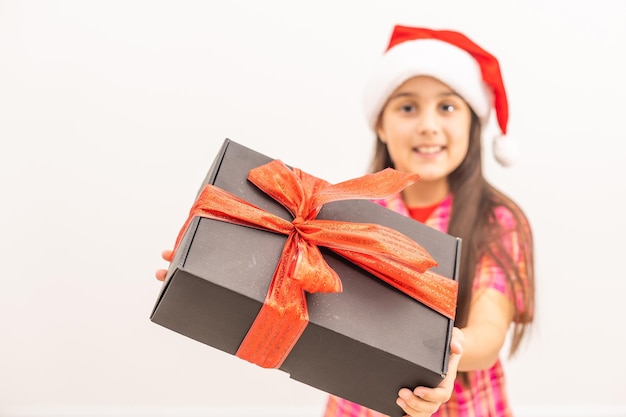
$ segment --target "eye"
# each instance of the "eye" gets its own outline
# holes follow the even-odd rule
[[[441,107],[442,110],[446,112],[453,112],[456,108],[454,105],[450,104],[442,104]]]
[[[404,104],[400,106],[400,111],[407,113],[409,113],[415,110],[415,106],[411,104]]]

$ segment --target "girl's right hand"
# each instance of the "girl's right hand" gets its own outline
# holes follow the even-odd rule
[[[162,281],[164,281],[166,277],[167,273],[167,269],[158,269],[155,274],[157,280]],[[171,263],[173,252],[172,250],[164,250],[161,255],[163,259]]]

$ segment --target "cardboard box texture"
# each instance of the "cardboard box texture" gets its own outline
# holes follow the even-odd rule
[[[293,379],[360,404],[391,416],[400,416],[404,414],[395,402],[400,387],[437,386],[446,374],[452,321],[399,291],[329,250],[321,248],[327,262],[340,276],[343,287],[342,293],[306,294],[310,322],[280,368]],[[235,353],[260,310],[286,239],[283,235],[205,218],[195,218],[183,237],[151,316],[154,323],[230,354]],[[447,235],[364,199],[327,203],[316,218],[378,224],[398,230],[424,247],[439,264],[431,270],[456,281],[461,244],[460,239]],[[271,161],[269,157],[226,139],[202,185],[209,183],[228,191],[265,210],[290,221],[292,217],[288,211],[247,180],[249,170]]]

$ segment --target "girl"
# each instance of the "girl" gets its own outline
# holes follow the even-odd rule
[[[481,132],[487,124],[493,107],[501,132],[505,134],[508,115],[507,100],[497,60],[461,33],[395,26],[387,49],[365,90],[365,112],[369,125],[376,136],[376,148],[371,167],[374,172],[388,167],[418,173],[422,179],[398,195],[378,203],[463,240],[459,284],[459,299],[447,378],[436,388],[401,389],[396,403],[410,416],[451,416],[494,417],[511,416],[499,354],[508,332],[512,328],[511,354],[516,352],[533,316],[534,303],[533,256],[531,229],[525,215],[513,201],[488,183],[482,173]],[[382,417],[379,413],[331,395],[328,400],[323,417]],[[512,161],[501,138],[493,143],[496,159],[505,165]],[[167,271],[159,270],[156,278],[163,280]],[[170,261],[172,251],[164,251],[163,258]]]
[[[508,197],[487,182],[482,171],[481,136],[493,107],[501,132],[505,135],[508,115],[507,100],[497,60],[461,33],[397,26],[393,30],[389,45],[365,90],[365,113],[370,127],[376,135],[376,145],[371,170],[378,171],[387,167],[418,173],[422,179],[398,195],[378,203],[463,240],[459,284],[459,297],[455,326],[460,328],[463,351],[458,367],[458,374],[449,400],[439,406],[443,396],[432,396],[433,390],[401,390],[398,404],[409,415],[427,415],[438,407],[437,416],[503,417],[512,415],[507,399],[504,376],[499,354],[508,332],[512,328],[511,355],[516,352],[532,318],[534,309],[533,246],[530,226],[522,210]],[[329,396],[324,417],[351,417],[380,416],[380,414],[334,396]],[[495,158],[504,165],[510,163],[503,136],[494,141]],[[440,385],[438,394],[446,394],[445,387]]]

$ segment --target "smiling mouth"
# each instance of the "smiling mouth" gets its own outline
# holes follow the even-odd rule
[[[436,145],[430,145],[428,146],[422,146],[414,147],[413,150],[418,153],[423,154],[435,154],[443,151],[445,147],[444,146]]]

